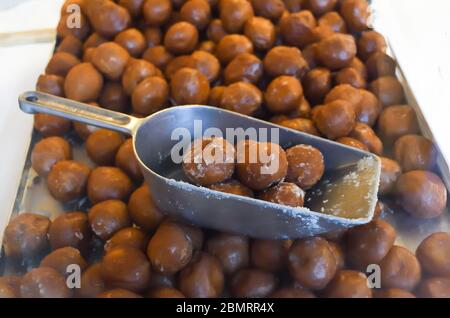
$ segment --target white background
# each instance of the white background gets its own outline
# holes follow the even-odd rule
[[[376,11],[376,27],[384,33],[390,40],[407,78],[443,152],[450,158],[450,11],[450,0],[373,0]],[[0,201],[0,232],[3,228],[6,218],[1,215],[8,215],[12,206],[23,166],[32,127],[32,117],[18,111],[17,96],[23,91],[33,89],[38,76],[44,69],[53,49],[53,43],[4,48],[0,47]],[[57,24],[60,8],[63,0],[31,0],[9,9],[3,9],[11,2],[23,2],[15,0],[0,0],[0,32],[8,32],[46,28],[54,28]]]

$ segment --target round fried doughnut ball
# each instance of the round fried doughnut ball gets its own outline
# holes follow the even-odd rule
[[[366,62],[366,67],[369,78],[373,79],[377,79],[381,77],[395,77],[396,73],[396,68],[397,66],[395,60],[386,54],[382,52],[376,52],[369,57]]]
[[[313,118],[316,126],[323,135],[332,140],[342,137],[348,136],[354,128],[356,123],[356,115],[353,107],[347,101],[341,100],[337,100],[319,108],[316,114]]]
[[[303,56],[301,51],[298,48],[285,46],[276,46],[269,51],[264,58],[263,62],[264,64],[264,69],[267,74],[273,77],[277,77],[283,75],[294,76],[298,78],[302,78],[307,72],[309,68],[308,64]]]
[[[256,50],[264,51],[268,50],[274,46],[276,39],[276,32],[275,27],[271,21],[267,19],[260,17],[252,17],[245,23],[244,33],[247,38],[249,38],[253,45]]]
[[[437,161],[437,151],[433,144],[433,142],[426,138],[418,135],[406,135],[401,137],[395,142],[394,149],[395,157],[405,172],[413,170],[433,170]]]
[[[383,153],[383,144],[380,139],[375,133],[371,127],[365,124],[358,122],[352,131],[349,136],[358,140],[367,146],[370,152],[380,155]]]
[[[223,37],[218,44],[216,50],[216,56],[224,66],[230,62],[238,55],[242,53],[253,53],[253,44],[246,36],[238,34],[231,34]]]
[[[183,170],[186,176],[193,182],[200,185],[206,186],[225,181],[233,175],[235,166],[235,149],[229,142],[222,138],[210,138],[208,139],[194,140],[183,159]]]
[[[207,38],[217,44],[224,36],[228,34],[225,30],[222,21],[219,19],[215,19],[210,22],[210,23],[207,29]]]
[[[252,240],[250,254],[251,252],[251,261],[254,266],[260,269],[271,272],[277,272],[281,270],[286,267],[287,261],[288,252],[290,245],[290,241],[274,240],[264,240],[258,239],[258,240]]]
[[[64,247],[55,250],[43,258],[40,263],[40,267],[47,267],[52,268],[56,270],[63,276],[67,278],[72,272],[71,265],[77,265],[80,269],[82,271],[87,268],[87,264],[85,260],[78,249],[71,247]]]
[[[103,78],[99,71],[97,71],[91,63],[82,63],[73,67],[68,73],[65,79],[64,86],[64,91],[67,98],[75,100],[81,102],[88,102],[97,100],[100,95],[101,90],[103,86]]]
[[[67,287],[65,278],[61,275],[55,269],[47,267],[34,268],[24,276],[20,288],[20,296],[23,298],[69,298],[72,296],[72,292]]]
[[[234,275],[231,281],[231,285],[230,287],[233,297],[244,298],[261,298],[266,297],[274,291],[276,287],[277,283],[275,276],[271,273],[266,272],[258,269],[243,269]]]
[[[223,24],[225,30],[229,33],[240,33],[243,29],[245,24],[250,18],[254,16],[253,8],[251,2],[246,0],[227,0],[219,2],[219,10],[220,18]]]
[[[263,100],[263,96],[261,92],[258,87],[249,83],[243,82],[237,82],[230,85],[223,90],[220,101],[220,107],[224,108],[228,110],[232,111],[246,115],[251,115],[255,113],[261,106]]]
[[[385,77],[380,77],[374,81],[369,84],[369,90],[375,94],[384,107],[401,104],[404,100],[404,91],[402,85],[396,77],[390,76],[383,76]]]
[[[225,84],[230,84],[241,81],[248,82],[256,85],[263,76],[263,66],[262,62],[259,58],[252,54],[248,53],[241,53],[234,58],[226,67],[223,74],[224,78]]]
[[[189,68],[181,68],[174,74],[171,80],[171,94],[177,105],[185,105],[194,104],[203,105],[207,104],[210,88],[208,79],[199,71],[195,69]]]
[[[193,243],[184,228],[177,223],[166,221],[160,225],[150,240],[147,247],[147,255],[152,265],[153,270],[159,273],[172,275],[176,273],[186,266],[191,260],[193,253]]]
[[[80,162],[69,160],[64,160],[56,163],[52,168],[47,178],[47,185],[51,195],[57,200],[63,202],[67,202],[79,199],[85,195],[87,182],[90,172],[90,168],[86,165]]]
[[[387,45],[386,41],[383,36],[379,33],[375,31],[371,30],[372,31],[366,31],[362,33],[358,41],[358,54],[361,59],[365,61],[370,57],[373,53],[380,52],[384,53],[387,49]]]
[[[255,12],[255,15],[264,17],[268,19],[276,21],[280,18],[285,10],[285,5],[283,1],[281,0],[251,0],[251,2]]]
[[[437,277],[433,278],[430,278],[423,281],[418,288],[417,292],[420,297],[427,298],[450,298],[450,279],[443,277]]]
[[[150,264],[143,252],[135,248],[120,246],[109,251],[103,258],[101,262],[101,275],[107,286],[115,288],[124,288],[136,292],[142,291],[147,288],[151,277]]]
[[[147,231],[155,230],[162,220],[163,216],[162,212],[156,207],[154,202],[151,196],[150,190],[148,186],[144,185],[134,191],[130,197],[128,204],[128,208],[130,216],[134,223],[143,229]]]
[[[326,240],[319,237],[297,240],[290,248],[288,256],[288,264],[289,272],[296,281],[302,285],[313,290],[320,290],[327,286],[336,273],[337,265],[334,254]]]
[[[421,278],[421,268],[419,262],[413,253],[412,253],[406,248],[398,246],[393,246],[389,252],[380,263],[381,273],[381,286],[384,288],[397,288],[409,291],[413,290],[418,284]]]
[[[123,142],[123,136],[118,132],[106,129],[99,129],[94,132],[90,134],[85,144],[87,153],[91,160],[98,165],[110,166],[114,164],[116,154]]]
[[[158,46],[151,47],[146,50],[143,55],[143,59],[153,64],[157,67],[162,70],[164,70],[171,60],[174,59],[173,55],[163,46],[162,45],[158,45]]]
[[[306,1],[305,2],[305,7],[309,10],[316,16],[322,16],[322,15],[335,9],[336,5],[338,1],[336,0],[308,0]]]
[[[115,165],[128,174],[128,176],[136,182],[142,182],[143,176],[139,164],[133,149],[133,139],[127,139],[120,147],[115,157]]]
[[[348,263],[355,268],[360,270],[365,271],[368,265],[373,264],[379,264],[393,246],[396,238],[396,231],[390,224],[382,220],[376,220],[367,224],[349,229],[346,234],[346,258]]]
[[[307,10],[304,10],[299,12],[288,14],[282,17],[279,24],[279,31],[284,41],[287,45],[302,48],[314,42],[314,38],[313,29],[316,27],[317,23],[314,17],[311,12]]]
[[[193,59],[195,64],[195,68],[201,72],[211,83],[215,81],[219,77],[221,69],[220,63],[218,59],[212,54],[208,52],[198,50],[200,51],[196,51],[191,55]],[[206,0],[199,0],[204,1]]]
[[[54,95],[61,97],[64,97],[64,83],[65,79],[63,77],[55,75],[49,75],[45,74],[39,76],[36,86],[36,90],[40,92],[42,92]]]
[[[49,230],[49,239],[52,249],[56,249],[68,246],[76,248],[83,252],[86,251],[90,242],[91,234],[89,226],[87,214],[82,212],[69,212],[71,213],[66,213],[59,216],[51,223]]]
[[[92,62],[95,67],[104,75],[111,80],[116,80],[120,79],[130,58],[128,51],[118,44],[114,42],[107,42],[98,46],[94,51],[92,58]]]
[[[450,234],[443,232],[438,232],[432,234],[423,240],[420,244],[416,251],[416,255],[423,269],[428,273],[437,276],[443,276],[450,277]]]
[[[145,79],[138,84],[134,90],[132,94],[132,107],[134,112],[140,114],[145,115],[149,115],[153,113],[158,111],[166,106],[169,102],[169,86],[165,79],[157,76],[153,76]]]
[[[379,195],[385,195],[390,193],[394,190],[398,177],[402,174],[402,170],[399,164],[394,160],[384,157],[378,157],[381,161],[381,172],[379,188]]]
[[[115,37],[114,42],[115,42],[127,50],[129,54],[133,57],[137,57],[141,56],[146,48],[147,43],[145,38],[143,34],[138,30],[134,28],[130,28],[121,32]]]
[[[363,31],[367,29],[370,15],[370,10],[368,2],[365,0],[344,0],[341,4],[340,9],[340,13],[344,19],[347,25],[352,31],[359,32]]]
[[[128,10],[112,1],[99,0],[91,1],[83,1],[83,11],[85,11],[95,31],[106,38],[111,38],[127,28],[130,23],[131,17]]]
[[[130,226],[131,224],[126,204],[118,200],[107,200],[96,204],[90,209],[88,216],[91,229],[94,234],[104,241],[105,241],[112,237],[119,230]]]
[[[48,137],[38,142],[34,147],[32,152],[31,161],[33,169],[41,176],[47,176],[54,164],[62,160],[68,160],[72,159],[72,150],[70,144],[64,139],[60,137]]]
[[[421,171],[416,170],[405,173],[398,178],[396,189],[396,198],[404,209],[412,216],[426,219],[438,217],[443,213],[447,202],[447,191],[444,184],[439,176],[431,172]]]
[[[258,198],[261,200],[292,207],[302,207],[304,204],[304,200],[305,194],[303,190],[294,183],[282,182],[277,185],[265,190],[258,195]]]
[[[155,66],[151,63],[145,60],[141,59],[131,59],[128,64],[124,71],[122,78],[122,85],[127,95],[132,95],[136,87],[144,80],[149,77],[156,76],[157,74],[157,70]]]
[[[223,182],[214,184],[210,186],[210,189],[226,193],[237,195],[244,196],[252,198],[254,197],[254,194],[252,190],[236,180],[231,180]]]
[[[288,113],[295,110],[300,103],[303,97],[303,88],[299,80],[292,76],[281,76],[274,79],[269,85],[265,93],[265,100],[268,108],[271,112],[276,113]]]
[[[6,227],[4,234],[3,246],[6,257],[10,257],[14,259],[22,259],[35,256],[45,251],[48,247],[48,232],[51,222],[47,217],[35,214],[27,213],[22,213],[12,219]]]
[[[80,60],[75,56],[69,53],[63,52],[56,52],[52,57],[48,63],[46,68],[45,73],[51,75],[55,75],[65,77],[70,70],[72,68],[80,63]]]
[[[201,30],[205,29],[208,25],[210,21],[211,17],[211,10],[209,2],[204,0],[187,0],[183,5],[180,10],[180,14],[181,20],[188,22],[194,25],[197,29]]]
[[[254,190],[263,190],[283,180],[286,176],[288,168],[288,164],[285,151],[278,145],[270,142],[241,141],[237,146],[237,162],[236,166],[237,178],[245,185]]]
[[[199,35],[197,30],[195,26],[190,23],[186,22],[178,22],[170,27],[167,31],[164,38],[164,45],[171,53],[176,54],[188,54],[194,51],[198,43]]]
[[[151,26],[156,26],[154,27],[160,26],[164,24],[169,20],[172,13],[172,0],[145,0],[142,10],[145,22]]]
[[[315,68],[307,73],[303,81],[303,84],[306,97],[311,103],[316,104],[322,103],[325,97],[331,89],[332,81],[331,73],[328,69],[324,68]]]
[[[99,98],[99,104],[104,108],[118,112],[127,113],[129,106],[129,99],[122,86],[120,82],[106,82],[102,90],[101,94]]]
[[[349,270],[342,270],[338,271],[333,279],[327,287],[324,292],[324,296],[328,298],[372,298],[372,290],[368,286],[367,281],[367,277],[363,273],[355,271]]]
[[[320,42],[317,48],[317,57],[320,63],[331,70],[338,70],[347,67],[355,57],[357,51],[355,41],[352,35],[339,34],[335,34],[328,37]]]
[[[206,243],[206,251],[219,260],[222,266],[224,273],[228,275],[233,274],[239,270],[248,266],[249,262],[249,242],[248,238],[243,236],[224,233],[219,233],[210,238]]]
[[[393,143],[400,137],[409,134],[415,134],[419,133],[419,126],[415,111],[411,106],[405,105],[398,105],[385,108],[381,113],[378,122],[378,129],[380,137],[384,139],[386,142]]]
[[[116,247],[121,246],[136,248],[144,252],[147,245],[148,238],[145,233],[141,230],[137,228],[133,227],[127,227],[129,228],[124,228],[118,231],[105,243],[104,248],[106,252],[111,250]]]
[[[98,167],[93,170],[88,179],[87,190],[89,200],[94,204],[107,200],[114,199],[121,200],[125,200],[128,198],[132,191],[133,186],[131,181],[127,175],[119,169],[114,167]]]

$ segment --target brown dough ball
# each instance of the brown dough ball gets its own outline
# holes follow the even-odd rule
[[[204,51],[196,51],[191,55],[194,60],[195,64],[195,68],[203,74],[211,83],[218,79],[221,69],[220,63],[218,59],[212,54]],[[206,1],[204,0],[198,0],[201,1]]]
[[[228,34],[225,30],[223,24],[222,20],[218,19],[213,19],[210,23],[207,29],[207,38],[212,41],[216,43],[216,44],[220,42],[220,41],[224,36]]]
[[[76,37],[72,35],[67,35],[67,36],[63,38],[56,51],[57,52],[65,52],[73,55],[79,58],[82,54],[83,48],[83,42],[79,39]]]
[[[117,112],[126,113],[128,112],[130,102],[128,97],[124,90],[122,85],[118,82],[106,82],[102,90],[101,94],[99,98],[99,104],[104,108],[112,110]]]
[[[67,98],[75,100],[80,102],[84,102],[95,101],[100,95],[101,90],[103,86],[103,78],[101,74],[95,69],[91,63],[82,63],[73,67],[68,73],[65,80],[64,87],[65,95]]]
[[[355,42],[354,38],[350,35],[340,34],[335,34],[328,37],[320,42],[317,48],[317,57],[321,64],[328,68],[332,70],[338,70],[347,67],[355,57],[357,51]]]
[[[106,252],[107,252],[119,246],[134,248],[138,249],[144,252],[147,245],[148,239],[145,233],[141,230],[137,228],[133,227],[127,227],[129,228],[124,228],[118,231],[105,243],[104,248]]]
[[[159,45],[157,46],[151,47],[146,50],[143,55],[143,59],[153,64],[157,67],[162,70],[164,70],[169,63],[174,57],[173,56],[164,46]]]
[[[191,143],[190,147],[183,159],[183,170],[186,176],[193,182],[200,185],[207,186],[227,180],[233,175],[235,166],[235,149],[229,142],[222,138],[208,138],[210,139],[195,140]]]
[[[149,115],[158,111],[167,106],[169,102],[169,86],[165,79],[156,76],[152,76],[145,79],[137,85],[132,94],[132,102],[133,112],[144,115]]]
[[[68,160],[72,159],[72,150],[70,144],[64,139],[60,137],[48,137],[40,141],[34,146],[31,157],[31,161],[33,169],[41,176],[47,176],[54,164],[62,160]]]
[[[281,122],[277,123],[282,126],[302,132],[317,136],[319,136],[320,135],[313,121],[309,119],[303,118],[296,118],[294,119],[290,119],[282,120]]]
[[[104,292],[106,288],[105,284],[101,275],[101,267],[100,263],[96,263],[85,270],[81,275],[81,281],[80,288],[75,289],[75,295],[80,298],[93,298],[100,294]]]
[[[194,25],[197,29],[201,30],[205,29],[208,25],[210,21],[211,17],[211,10],[210,5],[208,1],[202,0],[187,0],[183,5],[180,10],[180,15],[182,20],[190,23]]]
[[[222,94],[220,102],[220,106],[225,109],[246,115],[251,115],[255,113],[261,106],[263,98],[261,91],[255,86],[249,83],[243,82],[237,82],[232,84],[225,88]]]
[[[253,45],[256,50],[264,51],[268,50],[274,46],[276,39],[276,31],[275,27],[271,21],[267,19],[260,17],[252,17],[245,23],[244,33],[247,38],[249,38]]]
[[[121,32],[114,38],[114,42],[115,42],[127,50],[129,54],[133,57],[138,57],[142,55],[147,46],[146,40],[143,34],[139,30],[134,28],[131,28]]]
[[[251,259],[253,266],[266,271],[271,272],[277,272],[285,268],[287,264],[287,259],[289,247],[288,241],[276,240],[253,240],[251,244]]]
[[[55,250],[42,259],[40,263],[40,267],[46,267],[55,269],[58,273],[67,278],[71,274],[73,273],[73,269],[70,268],[71,265],[77,265],[80,269],[82,271],[87,268],[87,264],[85,260],[78,249],[71,247],[64,247]]]
[[[138,292],[146,289],[150,281],[151,276],[150,265],[144,253],[137,249],[128,247],[119,246],[109,251],[103,258],[101,262],[101,275],[106,285],[115,288],[124,288],[134,292]]]
[[[450,279],[442,277],[436,277],[434,278],[430,278],[423,281],[420,285],[418,289],[418,295],[423,298],[450,298]]]
[[[372,291],[367,285],[367,277],[363,273],[355,271],[347,270],[342,270],[337,272],[335,277],[327,287],[323,295],[328,298],[372,298]]]
[[[157,74],[157,70],[153,64],[145,60],[139,59],[132,59],[128,64],[123,74],[122,79],[122,84],[126,93],[131,96],[136,87],[144,80],[149,77],[156,76]]]
[[[332,11],[327,13],[320,17],[318,21],[318,25],[322,27],[326,27],[337,33],[347,33],[347,28],[345,22],[338,12]]]
[[[356,123],[355,127],[349,135],[349,136],[358,140],[367,146],[370,152],[379,155],[383,154],[383,144],[380,139],[375,133],[371,127],[365,124],[361,123]]]
[[[305,192],[299,187],[295,183],[282,182],[277,185],[265,190],[257,196],[261,200],[292,207],[303,207],[304,203]]]
[[[37,91],[49,94],[55,95],[60,97],[64,97],[64,78],[56,75],[40,75],[37,82],[36,87]]]
[[[269,76],[276,77],[284,75],[290,76],[294,76],[298,78],[302,78],[307,72],[309,67],[301,52],[298,48],[293,47],[281,46],[276,46],[269,51],[264,58],[263,62],[264,64],[264,69]]]
[[[367,29],[370,15],[370,10],[368,2],[365,0],[343,0],[340,8],[340,12],[350,30],[357,32],[363,31]]]
[[[313,119],[316,125],[320,132],[328,138],[333,140],[341,137],[345,137],[349,135],[355,127],[356,121],[356,117],[355,112],[351,104],[343,100],[336,100],[322,107],[318,110],[316,115]]]
[[[47,178],[47,185],[51,195],[57,200],[61,202],[67,202],[76,200],[82,198],[85,194],[87,181],[91,171],[88,166],[80,162],[69,160],[64,160],[56,163],[52,168]]]
[[[380,115],[378,122],[378,130],[381,138],[385,139],[385,142],[394,143],[399,137],[410,134],[415,134],[419,133],[419,126],[416,114],[413,108],[407,105],[396,105],[384,109]]]
[[[288,113],[296,109],[301,101],[303,97],[303,88],[300,82],[297,78],[290,76],[281,76],[274,79],[269,85],[265,93],[265,100],[268,108],[271,112],[276,113]]]
[[[130,58],[128,51],[118,44],[114,42],[107,42],[98,46],[94,51],[92,58],[92,62],[95,67],[104,75],[111,80],[117,80],[121,78],[124,71]]]
[[[131,181],[127,175],[117,168],[111,167],[97,167],[91,173],[88,180],[87,191],[89,200],[94,204],[107,200],[113,199],[120,200],[126,200],[132,192],[133,186]]]
[[[148,186],[144,185],[134,191],[130,197],[128,204],[128,208],[130,216],[134,223],[143,229],[147,231],[151,231],[155,230],[163,219],[163,215],[161,211],[156,207],[154,202],[151,196],[150,190]]]
[[[129,12],[123,7],[111,1],[101,0],[91,0],[83,2],[84,7],[83,8],[96,32],[107,38],[112,38],[120,32],[124,30],[129,26],[131,18]]]
[[[416,255],[422,267],[427,273],[438,276],[443,276],[450,277],[450,234],[443,232],[438,232],[432,234],[423,240],[416,250]]]
[[[424,137],[417,135],[406,135],[401,137],[395,142],[394,149],[395,157],[405,172],[413,170],[433,170],[437,162],[437,151],[432,141]]]
[[[341,69],[335,76],[335,81],[337,85],[346,84],[348,84],[356,88],[365,88],[367,84],[366,80],[365,79],[357,69],[350,67],[346,67],[348,68]]]
[[[55,75],[65,77],[70,70],[76,65],[80,64],[80,60],[75,56],[69,53],[63,52],[56,52],[52,57],[46,67],[45,73],[49,75]]]
[[[387,45],[386,41],[383,36],[379,33],[371,30],[372,31],[366,31],[362,33],[358,41],[358,54],[362,60],[366,61],[373,53],[380,52],[384,53],[387,49]]]
[[[364,151],[369,152],[369,150],[367,146],[358,140],[350,137],[341,137],[336,140],[336,142]]]
[[[384,288],[396,288],[403,289],[407,291],[410,291],[414,289],[420,281],[421,277],[421,270],[420,265],[415,255],[405,248],[398,246],[394,246],[380,263],[381,271],[381,286]]]
[[[123,137],[120,133],[106,129],[98,129],[90,135],[86,141],[86,150],[89,157],[98,165],[110,166],[114,164],[116,154],[123,142]]]
[[[374,81],[369,84],[369,90],[375,94],[380,101],[384,107],[401,104],[404,100],[404,93],[402,85],[397,78],[390,76],[383,76],[385,77],[380,77]]]
[[[316,26],[317,22],[314,17],[310,11],[305,10],[298,12],[289,14],[280,19],[279,27],[280,33],[284,41],[287,45],[302,48],[314,42],[314,37],[313,30]]]
[[[160,26],[168,22],[172,13],[172,2],[169,0],[145,0],[142,10],[145,21],[148,24],[155,27]]]
[[[315,68],[307,73],[303,81],[305,96],[310,102],[316,105],[322,103],[325,97],[331,89],[332,82],[331,73],[328,69],[324,68]]]
[[[336,273],[337,265],[335,257],[333,252],[329,246],[328,242],[322,238],[316,237],[296,241],[290,249],[288,256],[288,264],[289,270],[292,276],[297,282],[306,287],[315,290],[323,289],[332,279]]]
[[[232,61],[235,57],[241,53],[253,53],[253,45],[251,41],[245,36],[238,34],[230,34],[232,35],[227,35],[222,38],[218,44],[216,50],[216,55],[220,62],[225,65]]]
[[[277,283],[276,279],[273,274],[257,269],[243,269],[233,276],[230,287],[233,297],[242,298],[261,298],[266,297],[274,291],[276,287]]]
[[[224,71],[224,82],[228,85],[233,83],[242,81],[250,83],[256,85],[263,76],[263,64],[261,60],[253,54],[247,53],[241,53],[234,58],[227,66]]]
[[[70,212],[58,216],[51,224],[49,230],[49,242],[53,250],[64,247],[73,247],[83,252],[87,251],[91,237],[91,233],[87,214],[83,212]]]
[[[381,77],[395,77],[396,71],[397,66],[395,60],[386,54],[382,52],[376,52],[369,57],[366,62],[366,66],[368,75],[371,79],[377,79]]]
[[[200,72],[198,70],[189,68],[182,68],[174,74],[171,80],[171,93],[174,100],[177,105],[185,105],[194,104],[203,105],[207,104],[210,88],[208,79]]]
[[[219,260],[222,266],[224,273],[228,275],[233,274],[239,270],[248,266],[249,262],[249,242],[247,237],[223,233],[219,233],[210,238],[206,243],[206,252],[215,257]]]
[[[22,298],[69,298],[72,296],[72,292],[67,287],[65,278],[61,275],[55,269],[46,267],[34,268],[24,276],[20,288],[20,294]]]
[[[115,165],[128,174],[128,176],[136,182],[141,182],[143,178],[142,172],[141,172],[138,160],[134,152],[132,139],[127,139],[120,147],[115,157]]]
[[[255,12],[255,15],[264,17],[268,19],[276,21],[280,18],[285,10],[285,5],[283,1],[281,0],[251,0],[251,2]]]
[[[164,45],[171,53],[176,54],[188,54],[193,52],[198,43],[199,35],[197,30],[193,24],[186,22],[178,22],[170,27],[167,31],[164,38]]]
[[[382,220],[376,220],[367,224],[350,229],[346,234],[346,254],[347,262],[355,268],[365,272],[368,265],[375,264],[379,264],[388,253],[394,244],[396,237],[396,231],[390,224]]]
[[[402,174],[402,170],[399,164],[394,160],[384,157],[378,157],[381,161],[381,172],[379,188],[379,195],[385,195],[390,193],[394,190],[398,177]]]
[[[35,256],[47,250],[48,246],[48,232],[51,222],[47,217],[35,214],[27,213],[22,213],[12,219],[6,227],[4,234],[3,248],[5,252],[5,256],[15,259],[22,259]]]
[[[251,2],[246,0],[227,0],[219,2],[219,13],[225,30],[229,33],[240,33],[243,29],[245,24],[250,18],[254,16],[253,8]]]
[[[283,180],[286,176],[288,168],[288,164],[285,151],[278,145],[270,142],[243,141],[237,145],[237,165],[236,163],[237,178],[245,185],[254,190],[263,190]]]
[[[185,230],[179,224],[169,221],[161,224],[151,239],[147,247],[147,255],[152,265],[153,270],[159,273],[172,275],[176,273],[186,266],[191,260],[193,253],[193,243]]]
[[[130,226],[131,224],[126,204],[121,201],[117,200],[108,200],[98,203],[91,208],[88,215],[89,223],[93,233],[95,234],[104,241],[105,241],[112,237],[119,230]]]

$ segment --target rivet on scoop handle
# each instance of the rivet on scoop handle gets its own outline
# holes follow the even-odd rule
[[[19,103],[21,110],[29,114],[42,113],[58,116],[96,126],[121,132],[128,134],[133,134],[139,125],[140,119],[135,117],[113,111],[63,98],[40,92],[26,92],[19,96]]]

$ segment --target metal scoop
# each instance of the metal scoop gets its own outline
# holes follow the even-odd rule
[[[27,92],[19,97],[20,108],[27,113],[46,113],[129,134],[133,137],[135,153],[139,161],[145,180],[150,187],[155,204],[168,215],[178,218],[199,226],[227,232],[237,233],[256,238],[275,239],[290,239],[311,236],[335,231],[370,222],[373,217],[376,204],[381,165],[377,156],[324,139],[289,129],[243,115],[217,108],[205,106],[182,106],[169,108],[142,119],[38,92]],[[299,144],[306,144],[317,148],[324,154],[326,170],[324,177],[314,189],[308,191],[305,202],[306,208],[293,208],[259,200],[215,191],[187,183],[180,164],[174,164],[171,158],[171,150],[180,141],[172,139],[172,132],[178,128],[186,128],[194,136],[194,123],[197,119],[202,121],[201,134],[208,128],[215,127],[225,132],[227,128],[265,128],[269,133],[269,141],[271,128],[279,128],[279,139],[281,147],[286,148]]]

